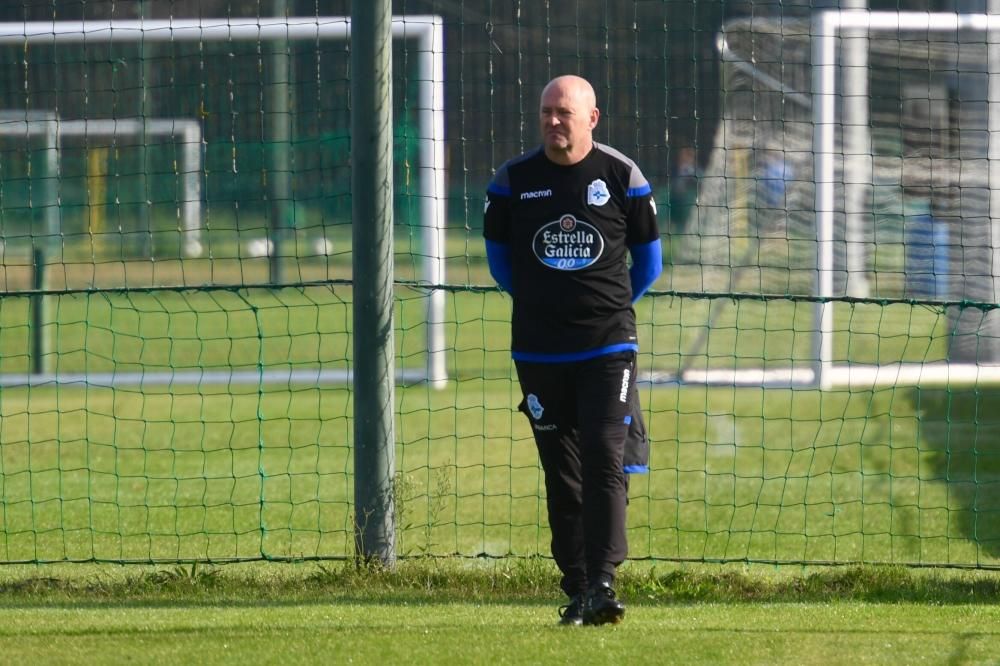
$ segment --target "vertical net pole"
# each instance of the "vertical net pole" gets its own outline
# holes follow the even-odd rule
[[[988,75],[987,92],[988,162],[989,214],[991,231],[992,259],[992,295],[994,302],[1000,302],[1000,135],[1000,78],[1000,34],[998,34],[998,22],[1000,22],[1000,0],[989,0],[988,7],[987,44]]]
[[[287,38],[273,40],[270,45],[269,70],[270,80],[267,87],[267,120],[269,136],[268,159],[269,235],[272,242],[269,260],[270,282],[276,284],[282,281],[281,268],[282,258],[286,253],[291,255],[287,247],[291,204],[291,172],[290,161],[291,139],[290,80],[291,76],[289,42]],[[273,12],[276,17],[287,20],[287,0],[273,0]]]
[[[865,210],[872,176],[872,146],[869,128],[868,53],[868,29],[854,27],[843,30],[842,49],[843,80],[844,152],[844,201],[846,217],[845,241],[846,251],[846,294],[855,297],[868,297],[870,288],[867,277],[865,230],[872,227]],[[845,0],[843,7],[847,9],[867,10],[867,0]]]
[[[445,284],[445,186],[444,123],[444,60],[443,27],[439,18],[424,26],[420,39],[419,80],[420,92],[419,109],[421,165],[422,171],[420,179],[424,254],[424,281],[433,285]],[[427,378],[433,387],[441,389],[447,385],[446,346],[444,331],[445,304],[446,292],[435,288],[429,293],[427,313],[427,345],[428,349]]]
[[[31,370],[35,375],[44,373],[44,360],[45,356],[44,341],[44,316],[45,298],[42,292],[45,287],[45,255],[41,247],[35,247],[32,254],[33,264],[32,287],[35,292],[31,297]]]
[[[37,292],[33,314],[32,346],[34,357],[31,371],[38,375],[46,372],[48,347],[45,326],[48,319],[48,299],[41,292],[49,286],[47,270],[47,262],[61,260],[61,245],[59,241],[60,225],[60,205],[58,184],[60,180],[58,121],[53,117],[47,117],[43,123],[45,140],[45,165],[44,182],[45,230],[46,238],[34,248],[33,255],[34,269],[33,286]],[[26,128],[30,135],[30,124],[26,115]]]
[[[391,65],[392,38],[391,5],[388,0],[353,0],[351,36],[351,131],[353,272],[354,426],[354,454],[355,540],[357,558],[391,565],[395,562],[393,482],[394,474],[394,400],[393,275],[393,195]]]
[[[834,166],[833,162],[834,144],[835,90],[835,40],[837,27],[831,12],[818,12],[812,19],[813,105],[814,129],[814,177],[816,182],[815,203],[817,234],[817,269],[815,292],[823,299],[816,303],[814,316],[818,324],[813,343],[815,359],[815,382],[823,389],[830,388],[830,368],[833,361],[832,335],[833,331],[833,303],[830,299],[833,295],[833,266]]]

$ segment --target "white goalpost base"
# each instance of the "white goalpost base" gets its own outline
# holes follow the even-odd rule
[[[419,144],[421,244],[423,257],[420,280],[429,287],[427,310],[427,360],[418,380],[413,380],[414,370],[399,370],[399,381],[424,381],[443,389],[448,382],[445,333],[445,292],[438,287],[445,284],[445,232],[446,226],[444,118],[444,30],[440,16],[416,15],[392,17],[392,37],[416,41]],[[0,23],[0,44],[27,46],[87,43],[217,42],[287,40],[348,40],[352,34],[350,17],[213,18],[152,20],[102,20]],[[113,130],[125,123],[143,123],[145,128],[158,127],[159,120],[129,119],[62,120],[26,117],[22,112],[25,131],[43,132],[50,147],[57,144],[60,128],[68,126],[77,131]],[[189,199],[184,202],[186,248],[191,252],[198,249],[201,226],[200,171],[185,174],[186,187],[190,178],[200,190],[196,201]],[[260,373],[187,373],[148,374],[168,382],[225,383],[233,380],[262,381]],[[291,381],[349,381],[349,375],[308,369],[292,372]],[[49,237],[58,237],[58,207],[51,207],[46,224]],[[38,382],[79,383],[78,376],[37,375]],[[56,150],[49,148],[46,168],[57,174]],[[195,123],[200,133],[192,146],[188,134],[183,140],[201,156],[200,126]],[[23,385],[25,378],[0,375],[0,386],[10,381]],[[124,382],[129,373],[111,374]],[[107,379],[95,376],[97,383]]]
[[[206,370],[200,371],[161,371],[143,372],[139,371],[82,373],[0,373],[0,387],[8,388],[64,385],[106,388],[125,387],[203,386],[210,385],[318,385],[347,384],[353,381],[352,370],[294,369],[240,370]],[[396,380],[403,385],[414,384],[426,381],[426,375],[423,369],[399,369]]]
[[[820,379],[812,368],[786,369],[730,369],[686,370],[680,374],[658,372],[640,373],[638,382],[656,385],[695,385],[780,388],[831,389],[842,388],[863,390],[885,387],[919,386],[929,388],[953,388],[989,384],[1000,384],[1000,366],[991,366],[942,362],[930,362],[925,364],[907,363],[893,363],[881,365],[859,364],[835,364],[825,370],[826,374]]]

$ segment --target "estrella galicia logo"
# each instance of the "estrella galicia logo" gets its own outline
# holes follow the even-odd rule
[[[602,206],[608,202],[611,196],[608,190],[607,185],[602,179],[596,179],[588,185],[587,200],[589,205]]]
[[[532,417],[536,420],[541,420],[544,410],[544,409],[536,395],[532,393],[527,395],[526,402],[528,409]]]
[[[533,240],[533,250],[537,258],[545,265],[558,270],[578,270],[593,264],[602,254],[604,247],[604,240],[596,228],[589,223],[576,219],[572,214],[565,214],[558,220],[547,223],[537,231]]]

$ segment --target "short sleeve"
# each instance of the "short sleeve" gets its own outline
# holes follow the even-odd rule
[[[648,243],[659,239],[659,235],[656,206],[651,187],[639,168],[633,164],[631,171],[627,194],[626,245],[631,246]]]
[[[511,190],[508,171],[505,164],[496,173],[487,188],[484,210],[484,227],[483,236],[488,240],[503,243],[510,243],[510,212]]]

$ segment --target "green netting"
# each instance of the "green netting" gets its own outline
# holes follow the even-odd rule
[[[349,367],[351,290],[348,283],[306,287],[58,293],[46,295],[56,316],[46,324],[58,375],[29,375],[28,297],[7,295],[0,306],[3,353],[0,399],[0,494],[3,510],[0,555],[4,561],[97,560],[153,561],[349,557],[352,551],[351,391],[335,376]],[[902,386],[870,390],[776,389],[650,384],[656,373],[677,373],[685,359],[681,330],[696,330],[713,302],[726,301],[738,326],[717,322],[708,336],[706,357],[718,362],[789,361],[789,347],[739,341],[770,336],[770,318],[788,322],[784,335],[809,337],[786,314],[802,304],[792,299],[771,301],[697,298],[659,292],[642,305],[640,315],[656,333],[643,359],[642,391],[653,437],[650,475],[631,477],[630,536],[633,557],[797,561],[890,561],[928,564],[991,565],[997,562],[1000,510],[995,501],[1000,451],[994,449],[1000,393],[987,389],[923,389]],[[542,482],[529,429],[513,411],[517,390],[505,344],[509,301],[496,292],[456,288],[448,294],[448,347],[453,379],[443,391],[420,384],[397,389],[398,543],[403,554],[530,555],[547,552]],[[939,332],[947,310],[908,303],[838,305],[838,324],[845,332],[871,310],[869,332],[859,330],[844,338],[878,337],[883,346],[860,345],[861,355],[931,361],[947,351]],[[424,355],[424,289],[402,286],[397,292],[397,342],[400,364],[420,365]]]
[[[991,361],[996,343],[988,190],[974,173],[984,170],[986,43],[981,33],[884,35],[871,53],[873,156],[861,268],[872,289],[868,298],[847,294],[843,168],[837,166],[836,294],[820,295],[810,99],[810,6],[745,4],[749,21],[687,2],[509,2],[396,2],[397,15],[439,14],[445,35],[446,237],[441,257],[431,257],[425,234],[428,168],[421,151],[422,50],[409,37],[394,41],[395,341],[400,380],[395,394],[397,550],[400,555],[529,556],[549,554],[543,481],[529,427],[514,409],[520,394],[508,352],[510,300],[492,286],[480,238],[483,191],[494,167],[535,142],[535,104],[540,87],[554,74],[576,71],[593,80],[603,112],[597,136],[638,160],[656,193],[669,263],[655,289],[636,306],[642,345],[639,385],[652,440],[650,474],[630,477],[630,557],[659,560],[794,562],[877,562],[974,567],[1000,567],[1000,395]],[[349,49],[345,39],[117,42],[88,39],[86,43],[1,45],[0,193],[0,562],[155,562],[349,558],[354,555],[352,336]],[[441,291],[448,379],[443,388],[421,380],[429,364],[429,302]],[[75,2],[0,8],[4,21],[85,19]],[[145,18],[237,17],[227,1],[177,1]],[[187,134],[128,130],[133,118],[196,124],[197,162],[189,161]],[[952,76],[949,142],[933,113]],[[198,183],[197,252],[189,242],[190,175]],[[117,120],[121,131],[84,131],[73,122]],[[446,284],[428,285],[427,266],[441,258]],[[288,2],[288,13],[316,17],[316,3]],[[48,122],[70,126],[52,148]],[[945,218],[947,243],[925,232]],[[351,3],[331,1],[322,10],[346,15]],[[776,156],[799,170],[769,170]],[[718,48],[721,29],[728,35],[728,60]],[[913,183],[924,170],[940,178]]]

